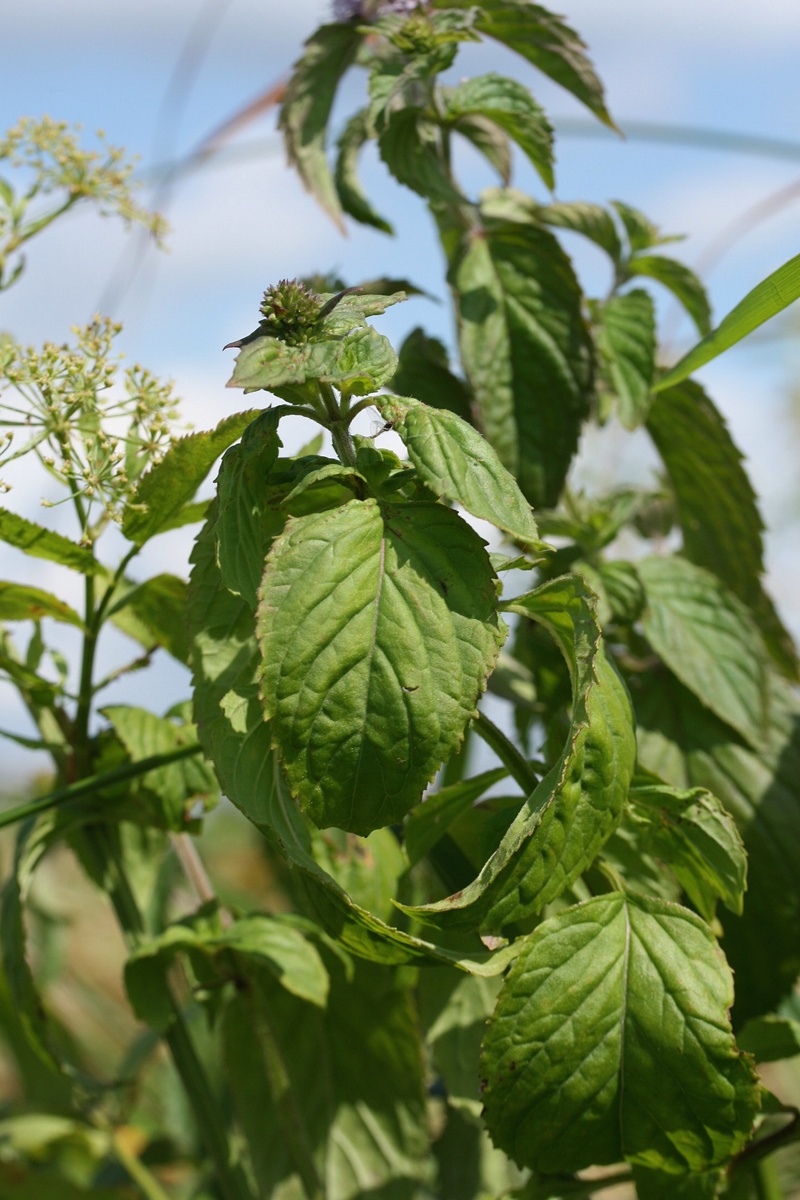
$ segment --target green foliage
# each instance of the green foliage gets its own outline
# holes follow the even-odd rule
[[[358,181],[359,153],[372,140],[394,180],[429,208],[447,267],[459,356],[417,326],[397,351],[372,322],[414,289],[402,281],[282,280],[266,288],[256,327],[238,340],[230,386],[258,399],[209,430],[178,436],[171,390],[138,367],[121,374],[109,321],[78,330],[73,347],[0,347],[1,464],[29,455],[60,487],[75,520],[71,537],[3,506],[0,539],[11,553],[45,560],[84,592],[80,608],[29,582],[0,583],[0,677],[16,689],[33,729],[1,735],[51,754],[53,779],[0,820],[22,823],[1,904],[0,1029],[20,1079],[21,1101],[1,1123],[0,1192],[16,1195],[306,1200],[556,1200],[628,1183],[642,1200],[750,1195],[771,1152],[796,1138],[785,1106],[759,1083],[754,1064],[795,1056],[800,1048],[793,990],[800,968],[800,743],[796,652],[763,586],[762,521],[740,454],[712,400],[687,375],[795,298],[794,262],[760,285],[713,333],[705,289],[646,216],[625,203],[544,202],[510,186],[519,154],[554,187],[553,128],[526,85],[493,73],[442,84],[462,45],[496,38],[612,125],[584,44],[562,19],[528,0],[351,0],[309,39],[286,87],[279,121],[291,165],[328,214],[392,232]],[[79,876],[104,894],[124,938],[119,964],[131,1010],[112,1063],[83,1050],[58,1012],[58,921],[39,886],[69,847]],[[79,197],[138,220],[118,156],[86,157],[60,125],[24,125],[0,142],[0,159],[32,167],[44,195],[68,189],[67,201],[37,221],[25,213],[33,197],[0,178],[0,287],[19,274],[18,248]],[[665,472],[654,486],[583,496],[567,483],[586,426],[613,421],[649,433]],[[102,704],[106,684],[148,666],[162,649],[191,671],[192,698],[163,714],[129,703]],[[705,338],[674,371],[660,374],[654,283],[670,290]],[[139,578],[136,559],[154,536],[201,520],[187,579],[178,571]],[[612,286],[602,299],[587,296],[560,239],[565,231],[587,237],[607,258]],[[503,184],[472,198],[454,170],[457,137],[482,152]],[[139,643],[138,657],[99,679],[96,650],[110,623]],[[332,132],[342,79],[354,64],[366,72],[365,102]],[[327,434],[288,457],[279,432],[284,416],[305,417]],[[236,867],[223,872],[225,828],[237,830]],[[74,664],[60,650],[59,623],[80,646]],[[373,409],[374,437],[356,435],[355,419]],[[212,500],[199,491],[221,457]],[[258,888],[248,880],[248,852],[262,871]],[[150,1052],[163,1038],[173,1066]]]

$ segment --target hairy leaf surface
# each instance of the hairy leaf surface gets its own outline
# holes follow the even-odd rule
[[[691,689],[706,706],[756,747],[760,746],[768,721],[767,698],[767,670],[763,644],[746,610],[710,573],[678,556],[646,558],[636,566],[644,587],[646,600],[642,616],[644,632],[656,652],[684,684]]]
[[[160,645],[181,663],[188,663],[188,644],[185,625],[186,619],[187,586],[184,579],[165,573],[154,576],[140,584],[130,587],[108,611],[108,619],[121,631],[134,638],[149,652]]]
[[[418,800],[425,785],[458,745],[504,638],[495,608],[493,574],[479,538],[452,510],[429,504],[380,506],[374,501],[353,501],[338,509],[291,520],[270,553],[262,585],[257,629],[264,663],[260,674],[265,711],[293,790],[318,826],[334,825],[362,833],[400,818]]]
[[[705,288],[694,272],[677,260],[658,255],[637,255],[630,259],[626,266],[627,274],[634,276],[644,276],[657,281],[670,290],[692,319],[701,335],[707,333],[711,326],[711,311]]]
[[[489,119],[502,128],[523,151],[548,187],[554,188],[552,129],[542,109],[535,101],[526,87],[517,81],[493,74],[470,78],[445,94],[446,118],[455,122],[465,116],[479,115]]]
[[[674,488],[683,538],[683,554],[693,562],[711,571],[749,607],[776,662],[789,677],[797,677],[798,665],[796,650],[761,582],[764,569],[762,536],[763,526],[754,491],[743,465],[743,456],[733,441],[724,419],[700,385],[689,380],[655,395],[647,418],[647,429],[667,469]]]
[[[609,125],[614,124],[606,109],[602,85],[585,52],[585,45],[575,31],[559,17],[541,6],[525,0],[483,0],[475,27],[483,33],[493,37],[522,56],[585,104],[600,120]],[[434,0],[434,7],[442,9],[469,9],[472,0]]]
[[[303,55],[296,64],[284,97],[279,119],[289,160],[296,168],[305,186],[339,226],[343,228],[340,204],[326,156],[327,127],[336,91],[342,77],[353,61],[362,37],[353,23],[338,22],[322,26],[306,41]]]
[[[534,507],[555,505],[577,444],[582,420],[587,415],[593,386],[593,351],[581,307],[581,293],[569,260],[553,235],[535,221],[535,211],[514,196],[486,194],[482,210],[483,230],[464,243],[450,270],[450,281],[455,293],[462,361],[474,394],[479,421],[487,437]]]
[[[357,175],[357,165],[360,151],[371,135],[367,114],[362,110],[353,115],[347,123],[338,141],[338,152],[335,171],[335,186],[342,209],[356,220],[391,235],[394,231],[392,226],[372,208],[364,193]]]
[[[747,746],[680,683],[663,670],[655,676],[644,676],[631,683],[639,726],[639,754],[643,765],[678,787],[703,786],[718,797],[737,822],[748,856],[748,887],[742,917],[720,913],[725,932],[724,949],[736,975],[736,1023],[772,1010],[793,985],[800,970],[800,880],[797,869],[800,851],[800,712],[789,688],[777,678],[770,679],[770,728],[755,751]]]
[[[536,620],[549,630],[566,658],[572,679],[573,709],[570,733],[559,760],[525,802],[500,843],[474,882],[446,900],[406,910],[433,926],[476,926],[492,931],[536,913],[561,893],[590,863],[620,820],[633,768],[635,749],[630,705],[624,685],[602,651],[594,610],[594,597],[579,575],[555,579],[507,605],[508,610]]]
[[[445,962],[470,972],[492,976],[504,970],[515,949],[488,954],[476,937],[474,948],[466,952],[442,947],[390,926],[354,902],[313,856],[313,828],[293,801],[272,748],[270,725],[265,721],[255,679],[260,659],[255,636],[255,618],[246,603],[223,587],[214,551],[213,529],[209,523],[199,537],[193,553],[192,598],[189,611],[193,645],[194,710],[199,736],[214,765],[226,795],[293,866],[303,871],[311,902],[322,922],[349,951],[362,958],[386,964]]]
[[[237,919],[224,929],[215,926],[209,921],[201,922],[190,919],[170,925],[158,936],[143,940],[125,964],[125,986],[131,1004],[139,1019],[160,1030],[165,1029],[175,1017],[168,984],[168,971],[179,953],[188,953],[194,961],[208,959],[208,972],[216,971],[224,978],[230,971],[228,955],[234,952],[265,967],[290,994],[321,1008],[325,1007],[328,994],[328,974],[317,949],[293,922],[292,916],[254,913]]]
[[[285,521],[285,515],[278,506],[282,496],[269,493],[268,477],[276,461],[281,444],[277,431],[280,408],[269,410],[249,426],[240,443],[227,451],[221,464],[218,482],[218,510],[214,529],[217,539],[219,564],[226,587],[231,591],[243,597],[254,611],[266,552],[271,541],[281,530]]]
[[[62,600],[40,588],[12,582],[0,582],[0,620],[7,621],[31,620],[36,621],[49,617],[62,623],[73,625],[80,629],[84,628],[83,622],[77,612]]]
[[[617,892],[596,897],[548,920],[534,932],[510,973],[487,1032],[481,1066],[486,1120],[494,1141],[519,1162],[545,1172],[564,1172],[625,1159],[638,1165],[675,1174],[711,1169],[739,1151],[749,1137],[759,1098],[752,1065],[736,1051],[727,1014],[733,995],[731,974],[707,925],[687,909],[661,900]]]
[[[0,539],[32,556],[59,563],[83,574],[90,575],[103,571],[104,567],[95,557],[91,550],[6,509],[0,507]]]
[[[376,397],[375,403],[384,418],[392,424],[403,440],[419,476],[436,494],[450,502],[459,504],[474,516],[489,521],[519,541],[534,547],[539,542],[537,529],[530,507],[513,478],[502,464],[492,446],[470,425],[445,409],[432,408],[412,398],[383,395]]]
[[[670,867],[687,895],[698,910],[709,921],[713,920],[717,896],[734,913],[741,915],[746,884],[747,862],[743,844],[735,824],[718,799],[705,789],[697,788],[683,791],[659,784],[642,784],[631,788],[630,800],[635,810],[652,822],[653,835],[648,844]]]
[[[214,430],[191,433],[173,443],[162,459],[141,477],[134,493],[123,513],[122,530],[125,536],[137,546],[141,546],[152,537],[172,525],[175,517],[193,497],[215,462],[225,449],[240,438],[247,426],[258,414],[256,410],[228,416]]]
[[[633,430],[643,423],[647,414],[654,371],[656,343],[654,306],[651,297],[640,288],[612,298],[599,308],[598,344],[617,403],[620,420],[626,429]]]

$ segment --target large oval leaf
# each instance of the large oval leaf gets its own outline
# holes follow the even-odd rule
[[[335,825],[363,834],[401,818],[418,799],[437,768],[457,749],[505,636],[496,611],[494,577],[480,538],[454,512],[436,504],[401,504],[383,507],[370,500],[355,501],[333,510],[291,520],[270,553],[261,588],[258,627],[263,663],[260,675],[265,710],[291,786],[307,813],[321,826]]]
[[[733,997],[732,976],[708,927],[692,912],[663,900],[617,892],[596,897],[545,922],[536,930],[510,972],[485,1039],[482,1062],[485,1116],[493,1141],[520,1163],[545,1172],[564,1172],[622,1160],[676,1174],[705,1170],[725,1162],[747,1142],[758,1105],[757,1085],[751,1063],[736,1051],[727,1012]]]
[[[554,506],[561,491],[593,393],[593,349],[583,314],[580,289],[569,260],[552,233],[537,222],[536,207],[516,192],[485,193],[481,211],[483,227],[479,234],[465,240],[450,269],[450,282],[456,297],[460,348],[464,368],[472,388],[484,433],[533,506]]]

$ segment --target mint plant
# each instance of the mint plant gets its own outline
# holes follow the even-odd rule
[[[254,404],[207,432],[174,436],[168,391],[138,370],[110,400],[112,327],[96,323],[69,349],[4,347],[4,412],[30,435],[5,455],[34,454],[64,488],[78,523],[73,541],[8,510],[0,515],[3,540],[84,576],[84,612],[36,588],[2,584],[3,668],[54,760],[55,790],[3,815],[4,824],[24,819],[2,905],[5,983],[24,1020],[20,1036],[54,1079],[69,1078],[72,1131],[118,1130],[126,1118],[119,1080],[91,1081],[46,1020],[27,955],[23,914],[33,872],[50,846],[65,841],[112,904],[128,942],[125,988],[136,1017],[166,1040],[197,1126],[191,1178],[178,1186],[111,1136],[95,1144],[91,1184],[105,1187],[112,1158],[125,1175],[106,1195],[322,1198],[557,1200],[628,1184],[642,1200],[785,1195],[772,1155],[797,1141],[797,1112],[761,1082],[755,1067],[799,1052],[800,1016],[793,990],[800,965],[797,653],[763,585],[762,526],[752,488],[721,414],[691,373],[800,294],[796,260],[759,286],[715,330],[701,281],[662,248],[669,241],[636,209],[530,197],[510,185],[515,155],[524,154],[548,191],[554,184],[552,127],[523,83],[494,74],[448,83],[460,44],[495,37],[613,124],[581,40],[560,18],[525,0],[363,3],[343,3],[307,43],[286,91],[280,121],[292,165],[338,224],[349,218],[392,232],[357,181],[357,155],[373,139],[391,175],[426,203],[441,239],[457,333],[458,361],[420,327],[395,351],[373,322],[406,296],[400,282],[281,281],[266,288],[256,328],[238,340],[230,384]],[[220,791],[260,834],[282,898],[270,911],[219,901],[190,838]],[[137,670],[161,647],[191,668],[193,700],[162,715],[120,704],[97,709],[96,645],[108,620],[138,639]],[[664,465],[656,486],[586,496],[569,479],[580,435],[590,422],[646,429]],[[670,371],[660,363],[652,282],[671,290],[698,328],[700,344]],[[156,535],[200,521],[189,577],[135,578],[136,555]],[[562,229],[586,236],[608,256],[611,287],[603,298],[587,297],[560,240]],[[353,66],[367,72],[367,103],[344,124],[331,162],[327,129],[342,76]],[[44,617],[71,623],[83,637],[78,689],[45,638]],[[484,153],[500,185],[471,198],[457,177],[459,137]],[[197,890],[192,912],[175,917],[163,866],[168,838]],[[318,435],[298,455],[281,455],[280,421],[304,415]],[[27,1183],[39,1176],[12,1117],[8,1135]],[[120,528],[127,549],[113,564],[100,551],[109,526]],[[503,728],[480,708],[486,690],[507,704]],[[196,492],[222,453],[212,502]],[[364,411],[373,410],[374,436],[355,432]],[[490,545],[474,530],[473,517],[495,529]],[[400,457],[381,438],[391,429],[406,449]]]

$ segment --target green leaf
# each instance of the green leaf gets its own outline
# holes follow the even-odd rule
[[[352,394],[365,395],[383,386],[396,371],[397,359],[388,339],[366,324],[362,317],[358,324],[343,331],[331,322],[314,339],[300,345],[292,345],[270,336],[259,336],[243,345],[236,359],[233,373],[226,386],[245,389],[245,391],[264,390],[290,395],[289,389],[310,381],[326,383]],[[405,298],[405,293],[392,297],[382,297],[387,306]]]
[[[384,419],[394,427],[406,445],[410,459],[424,483],[441,498],[460,505],[474,516],[489,521],[518,541],[532,547],[540,545],[537,528],[529,506],[513,478],[505,469],[491,445],[470,425],[455,414],[444,409],[432,408],[414,399],[380,394],[374,401]]]
[[[194,963],[207,958],[212,977],[215,971],[220,981],[231,973],[231,952],[266,967],[288,992],[313,1005],[324,1008],[328,994],[328,973],[317,950],[287,916],[271,916],[255,913],[236,920],[223,930],[216,927],[216,922],[188,920],[170,925],[158,936],[142,940],[125,965],[125,985],[129,1000],[138,1018],[158,1030],[165,1030],[175,1017],[167,980],[169,969],[179,953],[188,953]]]
[[[699,788],[683,791],[659,784],[635,786],[630,793],[630,804],[651,822],[654,831],[648,846],[671,868],[686,894],[704,918],[710,922],[714,916],[716,896],[734,913],[741,915],[746,884],[747,859],[743,844],[735,824],[718,799],[705,789]]]
[[[699,384],[688,380],[653,397],[646,427],[665,465],[673,485],[683,537],[683,554],[691,561],[711,571],[748,606],[761,631],[774,660],[789,677],[798,678],[797,652],[760,580],[764,570],[762,534],[763,526],[754,491],[742,462],[743,457],[731,437],[724,419]]]
[[[4,508],[0,508],[0,539],[32,556],[56,562],[88,576],[105,570],[89,549],[75,543],[55,532],[44,528]]]
[[[11,582],[0,582],[0,620],[5,621],[30,620],[37,621],[48,617],[63,623],[72,625],[80,629],[84,628],[83,622],[78,614],[67,604],[51,594],[39,588]]]
[[[476,27],[479,31],[496,39],[518,53],[580,100],[604,123],[613,127],[613,122],[606,109],[602,85],[585,53],[585,45],[577,34],[560,18],[539,5],[525,0],[482,0]],[[466,9],[471,7],[470,0],[434,0],[434,7],[441,9]]]
[[[502,767],[490,770],[470,778],[445,787],[432,795],[427,796],[424,802],[411,811],[406,820],[404,832],[404,844],[409,861],[412,866],[425,857],[445,834],[452,823],[465,809],[469,808],[493,785],[508,776],[507,768]]]
[[[433,1151],[437,1161],[438,1173],[435,1194],[438,1200],[487,1200],[497,1198],[511,1200],[522,1194],[515,1190],[522,1182],[526,1174],[518,1170],[506,1155],[494,1148],[482,1124],[450,1107],[447,1113],[447,1121],[443,1134],[434,1142]]]
[[[134,808],[126,810],[126,817],[180,832],[187,828],[190,810],[198,800],[202,800],[204,810],[213,807],[218,797],[216,781],[210,768],[200,758],[187,758],[145,773],[130,784]],[[103,716],[109,721],[133,762],[155,755],[169,752],[195,742],[196,734],[192,725],[181,725],[136,706],[112,705],[101,710]]]
[[[615,222],[609,212],[601,206],[586,202],[558,202],[539,208],[539,218],[543,223],[578,233],[590,240],[606,252],[615,264],[619,264],[623,258],[622,246]]]
[[[656,255],[639,255],[630,259],[626,266],[628,276],[644,276],[655,280],[668,288],[681,304],[692,319],[701,335],[707,334],[711,327],[711,311],[705,288],[693,271],[681,263],[673,259]]]
[[[426,503],[380,507],[372,499],[290,521],[270,553],[262,585],[258,629],[262,658],[261,684],[265,709],[293,791],[315,822],[365,833],[403,817],[440,765],[457,749],[503,639],[495,608],[493,574],[478,536],[450,510]]]
[[[421,1021],[426,1032],[425,1040],[432,1056],[434,1069],[440,1074],[446,1088],[448,1105],[465,1112],[476,1119],[480,1117],[482,1108],[478,1064],[480,1049],[488,1020],[494,1008],[503,981],[470,976],[449,968],[429,969],[421,973],[418,990]]]
[[[701,367],[721,354],[800,297],[800,255],[796,255],[760,283],[722,320],[718,327],[707,335],[655,384],[655,390],[660,391],[679,383]]]
[[[644,602],[644,592],[641,581],[633,564],[620,560],[615,560],[608,562],[600,562],[597,566],[597,572],[610,608],[612,618],[624,624],[630,624],[639,619]]]
[[[647,415],[654,370],[656,345],[654,305],[650,296],[640,288],[624,294],[613,296],[599,308],[597,342],[617,403],[620,421],[626,429],[633,430],[643,423]]]
[[[127,591],[109,611],[108,616],[115,626],[136,639],[150,651],[159,645],[180,662],[187,664],[189,651],[185,625],[186,617],[187,586],[184,580],[169,574],[160,574]]]
[[[737,1034],[737,1041],[741,1049],[752,1054],[758,1063],[778,1061],[800,1055],[800,1021],[775,1015],[769,1015],[749,1021]]]
[[[636,564],[647,598],[641,619],[645,635],[655,651],[680,680],[714,713],[729,724],[756,748],[760,746],[769,720],[767,705],[767,669],[762,641],[744,606],[719,583],[715,576],[679,556],[653,557]]]
[[[446,409],[469,421],[471,398],[469,389],[464,381],[454,375],[450,369],[447,352],[442,342],[426,334],[422,328],[416,326],[407,337],[400,348],[397,371],[388,385],[398,394],[413,396],[432,407]]]
[[[390,114],[378,139],[381,158],[396,179],[431,202],[457,206],[465,203],[464,198],[451,182],[441,140],[441,132],[437,124],[423,115],[422,110],[415,107],[405,107]]]
[[[389,828],[376,829],[366,839],[331,827],[323,831],[309,825],[310,849],[316,863],[356,905],[390,924],[397,917],[393,901],[399,890],[401,878],[408,869],[408,860],[394,830]]]
[[[455,120],[452,129],[470,142],[487,160],[496,171],[505,185],[510,182],[512,166],[511,144],[509,138],[496,123],[476,114],[462,116]]]
[[[431,1172],[417,1018],[409,992],[397,986],[391,974],[362,964],[349,985],[334,965],[331,970],[331,990],[326,1011],[298,1003],[262,973],[249,991],[239,994],[226,1008],[223,1020],[224,1062],[239,1121],[249,1142],[259,1196],[304,1196],[282,1126],[282,1114],[265,1083],[265,1063],[259,1050],[260,1013],[263,1008],[286,1067],[289,1082],[280,1107],[298,1106],[319,1178],[326,1180],[325,1200],[355,1200],[372,1196],[395,1200],[415,1200]]]
[[[800,709],[788,686],[774,676],[770,678],[770,726],[755,751],[749,748],[671,675],[663,670],[654,675],[645,674],[631,682],[638,722],[639,753],[641,764],[677,787],[704,787],[717,796],[737,822],[748,855],[748,888],[742,917],[721,913],[727,955],[736,975],[736,1023],[771,1011],[792,988],[800,969],[800,877],[797,870],[800,848]]]
[[[364,195],[357,174],[358,157],[362,148],[372,135],[367,114],[362,110],[353,115],[347,123],[338,141],[338,152],[335,174],[335,186],[342,209],[350,216],[362,224],[371,226],[390,235],[394,233],[393,227],[373,209]]]
[[[470,78],[445,94],[445,116],[448,121],[457,122],[460,118],[477,115],[489,119],[505,131],[526,155],[548,188],[554,188],[552,129],[541,108],[532,97],[527,88],[517,81],[492,74]]]
[[[250,422],[259,414],[255,410],[226,417],[214,430],[189,434],[173,443],[160,462],[142,476],[132,497],[123,513],[122,532],[135,545],[140,546],[157,534],[163,532],[190,501],[218,458],[229,445],[238,440]]]
[[[338,22],[320,27],[305,43],[303,55],[294,66],[293,73],[286,90],[279,118],[279,126],[283,133],[289,163],[295,166],[305,186],[341,229],[343,225],[339,201],[326,156],[326,134],[335,95],[342,77],[353,62],[363,36],[353,23]]]
[[[636,1165],[633,1170],[638,1200],[713,1200],[718,1194],[718,1188],[723,1173],[719,1170],[711,1170],[685,1176],[676,1176],[671,1173],[652,1170]]]
[[[663,236],[657,227],[639,210],[620,201],[612,201],[611,204],[621,222],[627,238],[629,254],[638,254],[644,251],[663,244],[682,239],[674,236]]]
[[[570,263],[554,236],[535,222],[535,212],[518,193],[491,193],[485,194],[482,209],[483,235],[466,240],[451,266],[450,280],[455,292],[462,362],[474,393],[479,423],[504,466],[515,475],[524,494],[534,507],[556,503],[577,444],[582,422],[589,410],[593,384],[593,356],[591,340],[583,317],[581,292]]]
[[[678,1175],[722,1165],[748,1141],[759,1101],[755,1074],[749,1062],[736,1051],[727,1012],[733,997],[732,976],[707,925],[687,910],[664,901],[617,892],[596,897],[548,920],[533,933],[509,974],[486,1037],[481,1066],[486,1123],[494,1141],[519,1163],[547,1172],[565,1172],[621,1160]]]
[[[218,558],[225,586],[231,591],[243,597],[254,611],[257,603],[257,593],[268,548],[272,540],[281,530],[285,521],[285,513],[278,508],[285,492],[269,488],[269,476],[277,460],[281,444],[277,431],[280,409],[268,410],[247,428],[240,443],[227,451],[222,461],[218,478],[218,508],[214,529],[218,546]]]
[[[264,718],[255,678],[260,660],[255,637],[255,617],[244,601],[223,587],[214,550],[213,530],[209,523],[201,533],[194,549],[189,617],[193,643],[194,706],[199,736],[214,765],[226,795],[292,865],[303,873],[312,906],[343,947],[360,957],[386,964],[437,961],[456,965],[467,971],[490,976],[503,971],[515,949],[487,954],[476,937],[476,950],[467,952],[441,947],[390,926],[352,900],[312,854],[312,827],[292,800],[271,745],[271,728]]]
[[[635,747],[630,706],[625,687],[601,650],[592,594],[580,576],[568,576],[549,581],[505,606],[507,610],[532,619],[545,626],[565,656],[571,674],[573,707],[571,728],[560,758],[530,795],[475,881],[453,896],[433,904],[403,909],[426,923],[442,928],[478,925],[491,933],[536,913],[568,887],[591,862],[620,820],[634,766]]]

